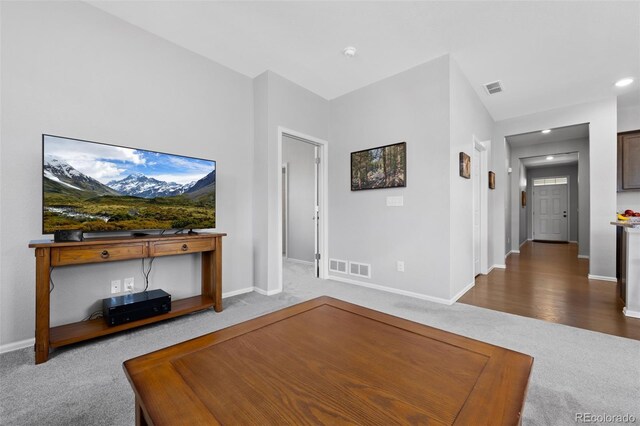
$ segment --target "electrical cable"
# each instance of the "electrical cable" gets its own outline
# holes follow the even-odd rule
[[[152,269],[152,265],[155,258],[151,258],[149,262],[148,269],[145,268],[145,258],[142,258],[142,268],[145,284],[145,286],[143,292],[146,292],[148,288],[149,284],[149,276]]]
[[[55,287],[55,284],[53,280],[52,273],[54,269],[54,267],[50,267],[50,292],[51,294]]]
[[[152,267],[153,262],[156,258],[151,258],[149,262],[148,269],[149,270],[146,270],[145,265],[145,258],[142,258],[142,271],[145,283],[145,284],[143,292],[146,292],[148,288],[149,284],[149,277]],[[159,235],[163,235],[165,232],[165,230],[162,230],[159,234]]]
[[[103,316],[103,312],[100,310],[92,313],[88,316],[83,319],[82,321],[87,321],[96,319],[104,317]]]

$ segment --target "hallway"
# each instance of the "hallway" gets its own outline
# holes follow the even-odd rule
[[[622,313],[623,301],[617,296],[617,283],[587,279],[589,260],[577,258],[577,245],[541,243],[528,241],[520,248],[520,254],[512,254],[506,259],[507,270],[495,269],[488,275],[479,275],[473,288],[460,298],[458,302],[490,309],[628,338],[640,340],[640,319],[626,317]]]

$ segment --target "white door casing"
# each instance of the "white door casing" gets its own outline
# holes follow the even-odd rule
[[[328,142],[318,138],[280,126],[277,128],[277,164],[282,164],[282,141],[284,134],[295,139],[300,139],[317,146],[321,160],[318,169],[319,174],[318,181],[318,198],[320,205],[317,222],[319,230],[317,244],[320,256],[318,267],[319,279],[325,279],[328,275],[328,191]],[[283,211],[282,205],[283,191],[282,185],[278,184],[276,188],[276,232],[269,235],[269,245],[275,245],[277,256],[269,257],[269,270],[275,270],[275,283],[269,273],[267,295],[276,294],[283,291],[283,267],[282,244],[283,223],[282,219]]]
[[[282,166],[282,223],[283,230],[282,235],[282,254],[284,258],[288,258],[288,239],[289,235],[288,224],[289,220],[288,205],[288,164],[284,163]]]
[[[481,273],[481,220],[481,177],[480,172],[481,166],[480,162],[481,154],[479,149],[475,147],[473,152],[473,156],[471,164],[472,168],[473,196],[473,257],[474,267],[473,269],[474,277]]]
[[[555,184],[551,185],[545,185],[533,186],[533,240],[559,241],[568,241],[568,184]]]
[[[479,177],[473,175],[473,193],[478,193],[479,211],[479,215],[476,222],[475,210],[472,215],[472,224],[474,233],[473,238],[474,253],[473,260],[473,268],[474,274],[486,274],[489,272],[488,259],[488,202],[489,198],[488,189],[488,155],[491,144],[491,140],[483,141],[478,140],[474,134],[473,139],[473,156],[477,156],[474,162],[472,159],[472,174],[473,172],[473,162],[478,166]],[[478,224],[479,234],[479,238],[475,238],[476,223]],[[476,252],[480,262],[478,267],[476,267]],[[479,186],[476,188],[476,181]],[[475,200],[473,207],[475,208]]]

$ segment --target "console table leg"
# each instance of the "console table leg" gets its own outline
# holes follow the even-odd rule
[[[202,272],[201,276],[202,280],[202,294],[213,298],[214,302],[214,310],[218,312],[222,311],[221,282],[221,247],[220,238],[216,238],[216,245],[214,251],[203,252],[201,260],[202,266]]]
[[[35,312],[35,360],[36,364],[45,363],[48,359],[49,354],[50,300],[50,248],[38,248],[35,250],[36,262],[36,289]]]
[[[213,258],[214,282],[214,298],[215,304],[214,308],[216,312],[220,312],[223,310],[222,301],[222,237],[215,238],[216,243],[216,247]]]

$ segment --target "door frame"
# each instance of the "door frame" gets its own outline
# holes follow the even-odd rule
[[[480,209],[480,273],[484,275],[488,274],[489,270],[488,263],[488,177],[488,151],[491,141],[481,141],[473,134],[473,149],[479,151],[480,157]],[[471,259],[473,272],[475,269],[474,260],[475,252]],[[471,224],[473,230],[474,223],[474,215],[472,211]],[[476,191],[472,189],[472,195]],[[472,244],[474,244],[472,234]]]
[[[559,175],[555,176],[550,176],[531,178],[531,189],[533,193],[535,191],[534,180],[539,179],[566,178],[568,183],[566,184],[567,194],[567,242],[571,242],[571,177],[568,175]],[[530,216],[532,221],[531,228],[531,239],[535,240],[534,236],[535,232],[535,217],[534,212],[536,205],[534,201],[535,199],[535,194],[532,194],[531,205],[531,212]],[[579,240],[579,236],[575,237]]]
[[[319,279],[327,279],[328,275],[328,232],[329,228],[328,205],[328,142],[322,139],[299,132],[282,126],[278,126],[277,131],[277,162],[281,171],[282,163],[282,146],[283,136],[287,135],[319,147],[320,166],[321,176],[318,180],[319,189],[321,193],[319,199],[320,203],[319,210],[319,232],[318,230],[320,259],[319,266]],[[283,262],[282,247],[283,217],[282,206],[283,200],[282,185],[278,183],[276,192],[277,218],[277,225],[276,229],[277,241],[277,260],[276,271],[278,287],[274,293],[283,291]]]
[[[284,245],[281,250],[283,258],[288,258],[289,238],[289,211],[288,194],[289,190],[288,188],[289,184],[288,163],[282,163],[281,185],[283,193],[282,200],[283,211],[282,213],[283,231],[282,238]]]

